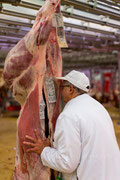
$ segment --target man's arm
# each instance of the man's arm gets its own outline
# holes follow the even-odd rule
[[[76,121],[72,119],[72,117],[67,116],[63,113],[62,112],[57,121],[54,139],[55,148],[47,147],[44,148],[41,154],[42,164],[60,172],[71,173],[76,169],[78,165],[80,160],[81,150],[81,143],[80,132],[80,128]]]

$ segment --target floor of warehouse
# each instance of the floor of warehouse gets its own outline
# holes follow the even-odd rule
[[[3,118],[0,117],[0,180],[12,180],[12,176],[14,169],[15,154],[16,138],[16,118],[5,117]]]
[[[16,138],[16,119],[18,118],[8,117],[0,117],[0,161],[1,159],[0,168],[0,180],[10,180],[12,179],[12,175],[14,170],[15,154]],[[119,118],[119,114],[118,109],[117,109],[113,107],[112,108],[108,107],[107,108],[113,120],[114,125],[117,138],[119,146],[120,148],[120,125],[118,125]]]

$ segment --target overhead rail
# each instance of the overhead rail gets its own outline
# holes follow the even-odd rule
[[[97,32],[99,33],[111,35],[120,36],[120,32],[114,31],[113,32],[110,30],[102,30],[98,28],[92,28],[89,24],[89,26],[83,24],[83,25],[81,24],[77,25],[79,24],[74,24],[65,22],[65,27],[67,27],[79,29],[90,31],[94,32],[98,33]],[[5,18],[7,19],[3,18],[5,19],[0,18],[0,23],[15,25],[17,26],[17,25],[21,27],[22,26],[31,28],[33,24],[29,23],[26,23],[18,21],[12,20],[12,17],[9,17],[9,20],[8,17]],[[71,30],[72,32],[72,29]]]
[[[29,9],[27,8],[22,7],[18,6],[14,6],[10,4],[8,4],[2,3],[1,7],[0,8],[0,13],[7,15],[13,16],[17,17],[15,16],[22,18],[31,19],[29,20],[34,20],[38,11]]]
[[[111,6],[119,8],[120,6],[120,2],[116,3],[115,1],[111,0],[101,0],[103,1],[98,0],[102,3],[102,2],[110,6],[113,5]]]
[[[9,31],[9,32],[12,31],[12,32],[25,34],[29,32],[28,31],[20,29],[20,27],[14,27],[8,26],[0,25],[0,30]]]
[[[33,0],[35,1],[31,0],[21,0],[19,5],[23,7],[29,8],[37,10],[39,10],[42,5],[43,5],[45,1],[43,0]]]
[[[73,0],[62,0],[61,10],[65,18],[66,16],[66,22],[64,19],[66,34],[67,38],[70,34],[71,36],[71,40],[73,37],[73,42],[69,42],[69,44],[75,46],[79,45],[79,42],[74,43],[74,37],[80,36],[81,37],[83,36],[88,43],[86,42],[86,46],[89,44],[90,40],[88,39],[93,38],[94,41],[108,41],[106,40],[118,43],[120,42],[120,4],[118,4],[112,1],[108,0],[102,0],[104,1],[96,0]],[[0,35],[8,37],[8,36],[12,36],[13,38],[17,38],[17,37],[21,38],[29,31],[33,24],[37,13],[39,8],[44,4],[44,0],[11,0],[9,5],[7,0],[3,0],[1,1],[0,2]],[[23,27],[27,29],[25,30],[20,28]],[[77,18],[77,22],[75,21]],[[91,25],[93,24],[94,26]]]
[[[0,44],[14,44],[14,46],[17,42],[5,41],[0,40]]]
[[[75,62],[68,63],[68,60],[67,63],[65,58],[64,62],[64,70],[66,69],[70,69],[68,70],[73,69],[88,68],[95,67],[93,68],[101,67],[101,69],[103,68],[107,69],[105,68],[111,69],[109,68],[114,68],[116,66],[117,68],[117,62],[118,64],[117,58],[115,58],[109,57],[109,62],[108,64],[108,60],[104,61],[101,60],[103,59],[98,59],[94,61],[93,62],[91,58],[91,61],[89,63],[85,61],[85,59],[82,60],[84,61],[79,61],[79,60]]]
[[[110,35],[114,36],[112,35],[119,36],[120,36],[120,33],[116,32],[112,32],[107,30],[103,30],[95,28],[93,28],[89,26],[76,25],[71,23],[65,23],[65,27],[69,27],[78,29],[82,29],[82,30],[94,32],[104,34]]]
[[[119,8],[120,6],[120,4],[117,3],[120,3],[120,1],[118,0],[118,2],[113,0],[101,0],[103,1],[99,0],[73,0],[75,1],[69,0],[61,0],[63,6],[64,5],[71,5],[71,4],[75,6],[73,7],[77,7],[77,8],[84,4],[84,5],[88,5],[91,8],[98,8],[107,10],[111,12],[114,12],[112,11],[117,9],[115,7]],[[44,3],[45,0],[33,0],[35,1],[31,0],[1,0],[0,2],[13,4],[14,5],[18,5],[29,8],[38,10]],[[112,7],[109,6],[112,5]],[[109,9],[104,9],[107,8]]]
[[[8,32],[4,31],[5,32],[0,31],[0,36],[10,36],[14,38],[14,37],[17,38],[15,37],[22,38],[23,38],[24,35],[25,37],[25,34],[20,34],[12,32]]]
[[[80,46],[83,45],[85,46],[86,44],[86,48],[89,49],[89,45],[91,49],[92,46],[97,46],[102,47],[108,45],[110,45],[112,41],[117,42],[117,38],[116,38],[113,36],[109,37],[111,36],[105,36],[97,37],[96,35],[92,34],[90,34],[82,32],[77,33],[73,32],[66,31],[66,37],[69,47],[70,48],[74,47],[72,48],[80,49]],[[0,35],[5,37],[4,38],[4,39],[8,39],[11,43],[12,45],[13,40],[16,40],[16,43],[20,40],[18,39],[17,41],[16,38],[21,38],[26,35],[25,34],[21,34],[14,31],[12,32],[6,31],[8,32],[3,31],[5,32],[0,32]],[[12,40],[11,41],[7,38],[12,37]]]
[[[0,0],[0,2],[7,3],[15,4],[20,3],[21,0]]]
[[[19,22],[14,20],[13,21],[11,17],[11,20],[6,19],[4,18],[0,18],[0,23],[3,24],[8,24],[9,26],[9,24],[13,25],[17,25],[26,27],[30,27],[31,29],[32,25],[33,24],[29,23]]]
[[[106,25],[106,26],[119,29],[120,27],[120,21],[112,20],[114,19],[109,19],[109,17],[99,16],[97,16],[97,15],[82,11],[78,10],[74,10],[73,12],[74,13],[70,15],[71,11],[71,7],[67,7],[67,9],[64,9],[63,5],[62,7],[63,13],[66,17],[78,19],[86,22],[90,22],[102,25]],[[6,15],[18,17],[27,19],[32,20],[34,20],[36,15],[34,14],[37,14],[37,11],[31,11],[30,13],[30,10],[25,8],[24,7],[21,11],[21,7],[15,7],[11,5],[7,4],[2,4],[1,11],[1,13]]]
[[[103,56],[102,58],[102,55],[94,55],[96,54],[92,55],[89,54],[89,56],[87,55],[88,56],[83,55],[85,56],[76,56],[76,54],[73,58],[73,56],[64,57],[64,56],[63,54],[64,60],[66,64],[66,65],[70,66],[68,65],[78,65],[82,62],[83,64],[84,62],[90,64],[90,63],[94,63],[99,62],[97,63],[102,64],[104,61],[104,63],[108,63],[108,59],[110,60],[109,62],[111,62],[116,63],[117,59],[116,56],[112,55],[106,55],[105,57]]]
[[[71,6],[70,5],[76,8],[84,11],[88,11],[88,12],[100,15],[103,15],[108,16],[113,19],[120,20],[120,13],[119,8],[117,9],[113,7],[110,7],[105,4],[101,3],[102,1],[101,2],[96,0],[96,1],[91,0],[89,1],[85,0],[87,1],[83,0],[64,0],[61,2],[65,5]],[[94,3],[97,2],[96,4]]]
[[[81,36],[85,38],[86,37],[85,41],[86,39],[86,42],[88,37],[94,38],[93,39],[93,40],[97,39],[98,41],[98,39],[105,40],[110,40],[114,41],[118,39],[114,37],[116,36],[109,36],[105,35],[107,36],[103,35],[105,36],[101,35],[100,37],[100,34],[96,34],[88,32],[84,33],[86,32],[75,32],[71,31],[73,32],[67,31],[66,30],[66,34],[69,34],[73,36]]]
[[[111,0],[116,3],[120,3],[120,1],[118,0]]]
[[[75,33],[78,37],[79,36],[82,34],[84,36],[90,36],[95,37],[99,36],[97,37],[105,39],[110,39],[114,40],[118,39],[118,36],[120,39],[120,32],[114,32],[102,30],[95,28],[89,27],[91,26],[87,27],[83,25],[77,25],[70,23],[65,23],[65,27],[68,29],[65,29],[67,34],[68,33],[69,33],[74,35]],[[0,30],[4,30],[4,34],[7,30],[8,33],[12,31],[12,32],[16,32],[16,37],[17,35],[17,34],[22,38],[30,29],[32,26],[32,24],[30,23],[26,23],[15,21],[15,20],[13,21],[11,17],[9,20],[4,19],[0,19],[0,23],[2,23],[1,27],[0,25]],[[79,29],[78,30],[80,29],[86,31],[84,32],[76,32],[75,30]],[[28,30],[24,30],[20,28],[23,26],[28,28]],[[4,26],[3,23],[6,24],[13,26],[13,27],[8,26]],[[95,34],[93,34],[89,33],[91,32]],[[3,32],[2,33],[3,35]],[[7,36],[7,33],[6,34]],[[14,37],[14,34],[13,35]]]
[[[109,10],[111,9],[111,11],[110,13],[113,15],[107,14],[106,14],[108,11],[106,8],[102,8],[105,7],[101,5],[102,12],[96,14],[95,12],[91,12],[93,13],[86,11],[88,10],[86,6],[90,6],[91,8],[91,3],[90,5],[88,5],[82,2],[86,2],[87,1],[79,0],[80,1],[72,0],[64,0],[62,1],[66,3],[65,4],[61,6],[62,11],[64,15],[64,16],[72,18],[74,18],[82,20],[99,24],[103,25],[107,25],[111,27],[118,28],[119,28],[120,24],[120,12],[118,8],[118,10],[114,10],[114,8],[110,7]],[[34,10],[34,6],[36,6],[37,10],[44,4],[44,1],[40,0],[41,1],[34,1],[34,2],[31,0],[28,1],[28,0],[25,1],[21,0],[18,7],[10,7],[10,5],[6,4],[3,3],[1,9],[1,13],[20,17],[25,18],[31,19],[35,19],[35,14],[32,14],[32,12],[28,13],[26,12],[29,10],[22,9],[22,14],[20,9],[19,11],[20,6],[24,6],[24,5],[25,4],[29,5],[29,8],[30,8],[30,5]],[[99,12],[99,9],[98,4],[96,8],[92,8],[95,11]],[[76,8],[78,5],[84,8],[78,9],[80,8]],[[68,5],[69,3],[69,6],[65,6]],[[39,4],[36,3],[39,2]],[[28,6],[26,6],[24,7],[28,7]],[[16,8],[16,10],[14,9]],[[114,15],[114,19],[113,17]]]

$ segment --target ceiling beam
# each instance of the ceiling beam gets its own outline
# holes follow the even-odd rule
[[[90,13],[94,13],[95,14],[108,16],[113,19],[120,20],[119,11],[119,9],[115,9],[114,7],[109,7],[108,5],[108,7],[103,4],[101,4],[98,0],[95,6],[95,2],[94,1],[90,1],[86,2],[88,1],[78,0],[80,1],[76,0],[62,0],[62,4],[70,6],[70,5],[76,8],[84,11],[86,10]]]
[[[69,5],[68,7],[62,6],[61,7],[62,12],[64,16],[71,18],[74,18],[85,21],[95,23],[102,25],[104,25],[115,28],[119,29],[120,25],[119,21],[120,19],[119,11],[117,11],[117,15],[115,19],[118,21],[114,21],[108,13],[107,17],[101,17],[101,15],[105,15],[104,14],[102,11],[99,15],[100,15],[99,17],[97,13],[96,15],[96,12],[89,12],[85,11],[86,7],[85,6],[82,10],[77,8],[77,9],[71,7],[70,5],[73,4],[77,3],[78,4],[86,4],[79,1],[79,2],[75,0],[73,1],[69,0],[65,0],[65,3],[68,3]],[[23,9],[23,11],[26,11],[26,12],[20,12],[22,11],[17,12],[17,10],[12,10],[12,8],[3,4],[1,8],[1,13],[14,16],[17,16],[21,18],[26,18],[32,20],[34,20],[36,15],[35,14],[33,15],[31,11],[31,13],[27,13],[27,8],[26,9],[26,10]],[[40,4],[37,5],[37,7],[39,6],[41,7],[44,3],[44,1],[39,1]],[[98,12],[99,10],[97,6],[94,10]],[[21,4],[18,4],[20,5],[16,8],[19,10]],[[113,14],[115,17],[115,12]],[[28,2],[25,3],[29,4]],[[26,2],[24,1],[23,1],[24,3]],[[104,11],[107,12],[107,10]],[[92,9],[94,9],[93,7]],[[112,14],[112,11],[111,12]]]

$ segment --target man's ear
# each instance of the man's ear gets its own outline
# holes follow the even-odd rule
[[[70,93],[73,93],[74,89],[73,85],[70,85]]]

